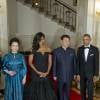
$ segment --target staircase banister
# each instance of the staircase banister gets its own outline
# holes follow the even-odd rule
[[[62,1],[56,0],[54,1],[57,2],[67,8],[73,12],[77,14],[77,11],[70,6],[66,3]]]

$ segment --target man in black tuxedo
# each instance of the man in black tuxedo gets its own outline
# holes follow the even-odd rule
[[[80,81],[80,88],[82,100],[86,100],[86,90],[87,88],[88,100],[93,100],[93,88],[94,82],[95,82],[97,77],[99,74],[99,53],[98,48],[90,44],[91,40],[91,38],[89,34],[84,34],[83,39],[83,44],[82,46],[78,48],[77,55],[78,60],[77,75],[77,80]]]
[[[75,50],[71,48],[70,47],[70,36],[66,35],[62,35],[61,38],[61,47],[58,48],[54,50],[53,55],[53,72],[54,80],[57,80],[58,84],[58,99],[61,100],[70,100],[70,94],[71,84],[73,77],[75,78],[74,74],[75,76],[76,74],[76,57]]]

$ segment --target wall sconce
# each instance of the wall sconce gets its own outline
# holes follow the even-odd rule
[[[100,0],[96,0],[95,6],[96,14],[96,15],[100,15]]]

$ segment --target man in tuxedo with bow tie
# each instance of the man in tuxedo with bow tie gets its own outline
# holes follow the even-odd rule
[[[77,80],[80,81],[80,88],[82,100],[87,100],[86,97],[86,92],[88,95],[88,100],[93,100],[93,88],[94,82],[95,82],[97,77],[99,74],[99,53],[98,48],[90,44],[91,40],[91,38],[89,34],[84,34],[83,39],[83,44],[82,46],[78,48],[77,55],[78,60],[77,73]],[[86,91],[87,89],[87,93]]]
[[[70,36],[68,35],[62,35],[61,38],[61,47],[56,48],[53,53],[53,72],[54,80],[57,80],[58,84],[58,100],[70,100],[70,92],[72,79],[75,78],[76,72],[76,57],[75,50],[71,48],[70,47]]]

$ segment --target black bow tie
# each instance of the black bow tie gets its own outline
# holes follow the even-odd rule
[[[84,47],[84,49],[89,49],[91,47]]]

